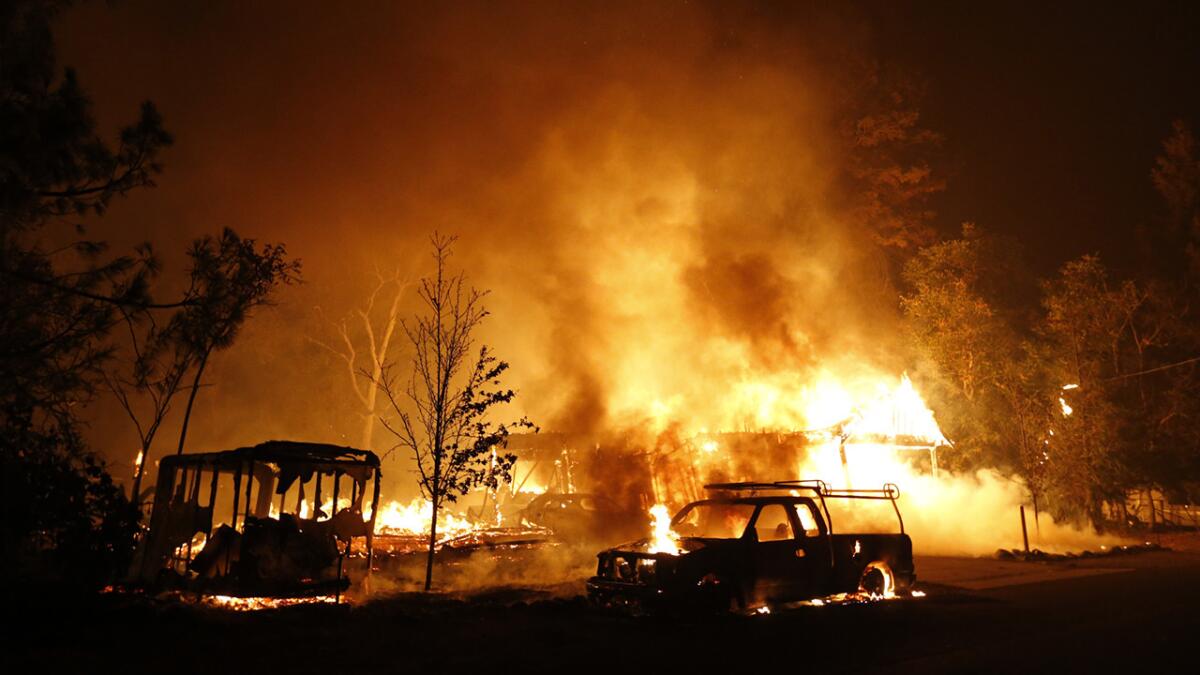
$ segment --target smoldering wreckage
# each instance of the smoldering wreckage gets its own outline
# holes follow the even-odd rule
[[[906,453],[910,465],[936,474],[940,434],[882,434],[862,426],[853,434],[842,424],[819,432],[699,434],[646,451],[565,433],[512,436],[510,447],[520,458],[511,485],[477,495],[477,503],[461,512],[440,514],[435,558],[444,584],[500,585],[515,578],[525,583],[577,582],[595,606],[635,612],[678,611],[761,613],[793,603],[864,602],[916,595],[912,539],[905,531],[897,485],[852,486],[845,453],[855,445]],[[428,502],[382,502],[384,479],[379,456],[368,450],[293,441],[272,441],[222,452],[171,456],[161,460],[149,524],[124,589],[239,609],[269,608],[303,603],[352,601],[415,578],[424,564],[431,512]],[[795,463],[796,455],[839,455],[847,487],[835,488],[818,479],[762,482],[707,481]],[[883,503],[892,516],[882,530],[860,518],[831,517],[831,503]],[[592,475],[604,467],[636,478],[611,484],[609,494],[578,489],[606,484]],[[546,573],[537,568],[551,558],[560,569]],[[672,519],[666,503],[681,506]]]

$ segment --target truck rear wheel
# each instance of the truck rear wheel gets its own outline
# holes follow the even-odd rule
[[[859,592],[875,597],[885,598],[894,596],[895,587],[894,576],[886,563],[880,562],[872,562],[865,568],[859,583]]]

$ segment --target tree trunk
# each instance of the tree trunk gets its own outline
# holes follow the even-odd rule
[[[182,423],[180,437],[177,452],[177,454],[183,454],[185,440],[191,413],[200,382],[201,377],[206,365],[208,357],[210,352],[205,352],[200,361],[197,370],[189,396]]]
[[[140,507],[139,499],[142,480],[144,472],[144,468],[148,460],[149,448],[147,444],[143,443],[141,454],[141,460],[138,464],[133,483],[131,495],[131,500],[136,505]]]
[[[404,286],[400,286],[395,294],[389,313],[383,336],[377,348],[373,342],[371,346],[372,368],[371,385],[367,393],[367,415],[364,425],[361,448],[371,449],[373,438],[373,432],[376,416],[376,405],[378,390],[378,384],[382,376],[383,367],[398,318],[398,311],[399,303]]]
[[[428,547],[424,591],[431,591],[432,577],[437,527],[437,520],[439,503],[435,494],[431,500],[432,508],[432,512],[430,532]]]
[[[364,449],[372,449],[372,444],[374,424],[376,415],[373,411],[367,413],[364,417],[364,427],[361,436],[359,448]]]
[[[364,449],[372,449],[373,434],[376,417],[376,406],[378,390],[378,385],[382,376],[382,361],[376,358],[372,368],[372,375],[369,388],[367,393],[366,412],[360,447]],[[384,350],[387,345],[385,341]]]

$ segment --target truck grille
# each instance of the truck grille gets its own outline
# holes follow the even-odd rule
[[[614,581],[637,584],[648,585],[652,584],[657,580],[659,572],[659,563],[655,558],[636,554],[614,553],[602,562],[599,576]]]

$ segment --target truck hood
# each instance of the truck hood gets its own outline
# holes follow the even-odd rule
[[[614,553],[623,553],[650,554],[651,543],[649,537],[624,544],[609,549],[605,552]],[[709,542],[703,539],[685,537],[680,540],[679,546],[681,550],[681,555],[685,555],[702,549],[709,545]]]

